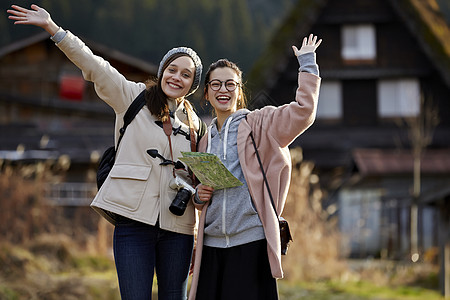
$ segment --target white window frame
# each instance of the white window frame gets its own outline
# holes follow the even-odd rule
[[[409,117],[417,117],[420,113],[420,81],[416,78],[400,78],[402,79],[378,80],[377,87],[378,116],[382,118]]]
[[[375,26],[371,24],[358,24],[356,25],[345,25],[341,27],[341,42],[342,46],[341,51],[341,55],[344,60],[376,60],[376,35]]]
[[[340,81],[322,81],[320,90],[319,97],[317,112],[317,119],[324,120],[336,120],[341,119],[343,115],[342,100],[342,85]]]

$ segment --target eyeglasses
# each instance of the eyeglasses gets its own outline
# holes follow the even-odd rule
[[[220,81],[222,80],[214,79],[216,80],[212,80],[207,83],[213,91],[219,91],[221,88],[223,83],[224,84],[227,91],[231,92],[235,90],[240,84],[237,82],[231,79],[224,81]]]

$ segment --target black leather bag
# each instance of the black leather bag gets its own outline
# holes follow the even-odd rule
[[[281,254],[286,256],[290,241],[292,241],[292,238],[287,220],[286,220],[282,217],[280,217],[279,220],[280,233],[281,243]]]
[[[250,133],[250,135],[260,167],[263,175],[264,181],[270,197],[272,205],[279,222],[280,235],[281,245],[281,253],[282,255],[286,255],[287,253],[290,241],[293,241],[292,237],[287,220],[282,217],[278,216],[271,192],[263,167],[252,133]]]
[[[115,162],[116,150],[115,146],[111,146],[104,152],[99,162],[99,165],[97,171],[97,186],[99,190],[106,179],[112,168]],[[124,116],[124,123],[123,127],[119,131],[120,135],[118,140],[117,147],[118,147],[127,127],[145,104],[145,89],[136,97],[127,110]]]

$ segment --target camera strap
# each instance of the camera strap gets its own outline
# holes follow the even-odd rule
[[[189,125],[190,137],[190,142],[191,150],[192,152],[196,152],[197,148],[197,144],[195,140],[194,130],[193,126],[192,115],[191,116],[192,111],[192,107],[189,102],[185,101],[183,103],[185,108]],[[168,138],[170,150],[171,158],[172,161],[175,162],[173,158],[172,145],[170,135],[171,137],[172,131],[172,127],[171,123],[170,116],[166,117],[163,123],[163,129],[165,133]],[[192,179],[193,183],[195,183],[195,175],[189,170],[190,175]],[[175,169],[173,172],[173,176],[175,177]]]
[[[191,104],[187,101],[184,101],[184,105],[186,110],[189,126],[190,136],[191,152],[196,152],[197,150],[197,144],[195,140],[193,124],[192,117],[192,108]],[[189,169],[188,170],[190,175],[192,179],[192,183],[194,184],[194,188],[197,185],[196,178],[193,172]]]
[[[187,101],[184,101],[184,105],[186,110],[188,122],[189,124],[190,137],[191,147],[191,151],[194,152],[196,151],[196,143],[194,135],[194,131],[192,117],[192,108],[191,104]]]
[[[164,121],[163,124],[163,129],[165,133],[168,138],[170,151],[171,157],[172,162],[174,162],[173,157],[171,139],[170,137],[172,133],[172,127],[171,123],[170,116],[167,116]],[[173,168],[173,175],[175,178],[175,171]]]

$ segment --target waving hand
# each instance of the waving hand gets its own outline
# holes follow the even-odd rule
[[[292,46],[295,56],[299,56],[303,54],[311,52],[315,52],[315,51],[321,43],[322,39],[317,40],[317,36],[315,36],[312,34],[310,34],[309,37],[310,38],[304,37],[302,45],[300,49],[300,51],[296,46]]]
[[[53,21],[49,13],[44,9],[34,4],[31,6],[31,10],[15,5],[10,6],[12,9],[6,11],[10,14],[9,19],[15,20],[14,24],[19,24],[34,25],[40,27],[44,29],[52,35],[56,33],[59,28]]]

